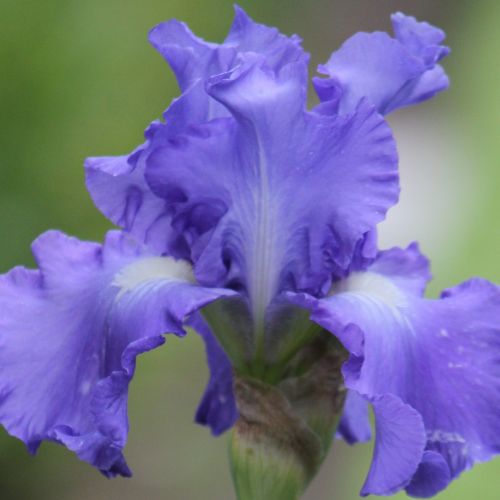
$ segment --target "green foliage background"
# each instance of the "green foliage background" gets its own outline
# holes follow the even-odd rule
[[[82,162],[85,156],[126,153],[140,143],[144,127],[164,109],[177,92],[172,73],[146,41],[147,31],[160,21],[174,17],[185,20],[197,34],[212,40],[222,40],[232,17],[231,1],[221,0],[30,0],[0,0],[0,273],[17,264],[34,265],[29,250],[30,241],[46,229],[57,228],[84,239],[100,240],[110,225],[93,206],[83,184]],[[477,274],[500,282],[499,171],[500,71],[499,2],[454,0],[433,1],[337,0],[240,1],[254,18],[288,33],[298,32],[313,55],[312,67],[323,61],[346,37],[358,30],[389,29],[389,13],[400,10],[445,27],[453,54],[445,64],[453,82],[451,90],[417,110],[399,111],[393,122],[397,133],[398,121],[418,120],[424,112],[440,118],[440,124],[457,130],[452,144],[433,141],[431,154],[462,156],[472,159],[463,167],[474,180],[474,193],[457,200],[456,218],[463,218],[459,240],[430,252],[436,277],[431,293]],[[0,496],[3,500],[18,499],[110,500],[115,499],[221,500],[233,498],[227,465],[225,438],[213,439],[206,430],[193,424],[193,415],[207,376],[202,345],[195,335],[182,340],[169,338],[165,347],[140,359],[130,398],[131,429],[127,455],[135,477],[108,481],[64,449],[51,443],[43,445],[37,458],[28,457],[23,445],[0,430]],[[350,448],[339,442],[305,498],[347,500],[356,499],[370,460],[370,445]],[[500,459],[476,467],[439,496],[439,500],[492,499],[499,498]],[[455,175],[450,175],[442,189],[458,193]],[[452,210],[437,200],[421,200],[423,204],[434,201],[440,210]]]

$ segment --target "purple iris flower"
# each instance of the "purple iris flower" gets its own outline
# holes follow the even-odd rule
[[[296,36],[286,37],[274,29],[255,23],[238,7],[228,38],[221,44],[208,43],[194,36],[182,22],[168,21],[151,30],[150,41],[175,71],[182,95],[146,130],[145,143],[126,156],[91,158],[86,161],[87,186],[97,207],[122,230],[110,231],[102,245],[80,241],[51,230],[32,244],[39,270],[16,268],[0,278],[0,423],[34,453],[44,439],[61,443],[108,476],[131,475],[122,453],[127,437],[127,393],[138,355],[164,344],[164,332],[184,336],[188,325],[204,338],[211,376],[195,418],[218,435],[232,426],[238,417],[233,390],[233,371],[276,383],[285,376],[289,360],[319,331],[329,331],[349,354],[341,372],[348,392],[338,433],[351,443],[370,439],[369,404],[374,409],[376,433],[374,457],[361,494],[392,494],[403,488],[413,496],[430,497],[475,463],[500,453],[500,287],[477,278],[445,291],[437,301],[423,298],[430,268],[416,246],[378,251],[375,228],[398,198],[397,152],[392,134],[382,115],[432,96],[449,85],[439,60],[448,53],[441,30],[402,14],[393,15],[394,39],[385,33],[355,34],[318,69],[326,77],[313,80],[322,103],[307,111],[308,57]]]

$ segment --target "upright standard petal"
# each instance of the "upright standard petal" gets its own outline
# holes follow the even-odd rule
[[[320,99],[333,105],[333,109],[346,113],[354,109],[362,98],[366,98],[383,114],[389,113],[400,107],[418,103],[431,97],[448,87],[449,81],[443,69],[436,63],[449,53],[449,49],[441,44],[445,37],[444,32],[424,22],[418,22],[415,18],[398,13],[392,16],[395,39],[383,32],[367,33],[357,33],[345,42],[340,49],[333,53],[327,63],[318,67],[319,73],[330,77],[326,79],[316,78],[314,83]]]
[[[283,289],[297,287],[316,293],[327,284],[332,272],[341,273],[349,266],[358,243],[382,218],[398,197],[397,158],[394,143],[387,125],[370,105],[362,102],[355,112],[345,117],[322,116],[305,111],[307,72],[303,63],[288,65],[276,73],[260,58],[252,57],[244,67],[210,80],[209,92],[230,110],[235,119],[221,119],[192,129],[168,145],[153,152],[147,161],[146,177],[154,192],[171,206],[179,232],[190,235],[196,274],[201,283],[213,286],[224,286],[230,283],[247,291],[255,318],[262,317],[270,301]],[[173,200],[172,193],[182,193],[182,197]]]
[[[144,164],[152,149],[160,147],[184,131],[189,124],[200,124],[218,117],[229,116],[229,110],[205,92],[205,81],[210,77],[227,71],[241,64],[240,57],[245,53],[259,54],[265,57],[268,64],[277,69],[293,61],[308,61],[308,56],[300,46],[300,40],[297,36],[287,37],[276,29],[255,23],[241,8],[236,7],[233,25],[225,42],[218,44],[207,42],[195,36],[184,23],[174,20],[160,24],[149,33],[150,41],[168,62],[176,75],[183,94],[171,104],[163,115],[167,123],[153,122],[146,131],[144,144],[128,155],[112,157],[98,157],[88,158],[85,163],[86,181],[87,187],[96,206],[115,224],[131,233],[138,239],[159,251],[181,258],[188,258],[187,241],[170,238],[171,215],[165,207],[163,200],[158,198],[151,192],[144,179]]]
[[[209,77],[222,74],[241,65],[241,57],[250,54],[258,54],[265,57],[268,65],[277,70],[290,63],[301,61],[307,62],[310,56],[302,49],[300,38],[296,36],[288,37],[282,34],[275,28],[256,23],[239,7],[235,5],[235,17],[227,38],[222,44],[206,42],[193,34],[185,24],[174,19],[161,24],[151,30],[149,40],[170,65],[176,76],[181,92],[186,93],[189,89],[189,97],[185,99],[185,105],[197,110],[197,117],[204,115],[204,119],[198,121],[190,120],[193,124],[228,115],[227,109],[205,92],[205,82]]]
[[[300,60],[308,61],[308,54],[301,48],[301,39],[295,35],[288,37],[280,33],[278,29],[254,22],[240,6],[235,6],[235,16],[228,35],[222,44],[207,42],[193,34],[186,24],[175,20],[171,20],[160,24],[151,30],[149,37],[151,43],[170,65],[175,74],[182,93],[201,79],[205,80],[209,77],[226,72],[240,64],[239,55],[245,53],[255,53],[265,56],[269,65],[276,69]],[[221,112],[226,113],[222,107]]]
[[[414,245],[406,250],[395,249],[382,253],[367,271],[354,273],[334,285],[329,296],[315,302],[312,319],[336,335],[352,354],[343,369],[346,385],[369,399],[384,394],[394,395],[421,414],[425,428],[426,453],[420,456],[420,466],[401,483],[414,496],[430,496],[446,486],[448,482],[476,462],[486,460],[500,452],[500,420],[497,415],[500,404],[500,287],[476,278],[444,292],[439,300],[422,299],[423,286],[429,277],[426,261]],[[381,493],[384,479],[381,475],[378,479],[371,478],[364,492]],[[309,299],[301,302],[311,308]]]
[[[43,440],[59,442],[96,467],[106,476],[131,475],[122,453],[127,437],[127,395],[129,383],[133,377],[136,356],[164,343],[163,332],[184,335],[183,320],[205,304],[233,292],[214,289],[208,290],[195,285],[189,264],[166,257],[159,257],[119,232],[110,232],[103,246],[70,238],[52,230],[34,241],[33,251],[40,269],[36,271],[16,268],[0,278],[0,421],[11,434],[25,442],[33,454]]]

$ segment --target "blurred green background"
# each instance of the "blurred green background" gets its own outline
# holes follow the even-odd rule
[[[224,0],[43,0],[0,0],[0,236],[0,273],[17,264],[33,265],[28,246],[45,229],[57,228],[84,239],[100,240],[110,225],[93,206],[83,184],[82,161],[87,155],[124,154],[141,142],[143,128],[163,111],[177,92],[173,76],[159,55],[146,43],[147,31],[160,21],[174,17],[187,21],[196,33],[211,40],[221,41],[232,19],[232,2]],[[499,1],[422,0],[417,1],[355,0],[264,1],[240,2],[254,18],[288,33],[299,33],[313,55],[311,68],[323,61],[349,35],[360,30],[389,29],[389,13],[400,10],[445,28],[453,52],[445,65],[453,81],[450,91],[419,107],[400,111],[390,118],[400,145],[403,193],[400,207],[393,210],[381,230],[383,243],[403,245],[416,238],[432,260],[435,278],[430,294],[475,274],[500,282],[499,169],[500,65]],[[119,499],[217,500],[233,498],[226,460],[226,438],[213,439],[207,430],[193,424],[193,415],[207,377],[202,344],[195,335],[182,340],[169,338],[165,347],[140,358],[130,397],[131,430],[126,454],[135,474],[132,479],[106,480],[63,448],[53,444],[43,445],[37,458],[28,457],[22,444],[0,430],[0,499],[108,500]],[[306,495],[306,500],[355,500],[369,465],[371,447],[365,444],[353,448],[337,442],[326,464]],[[495,500],[500,498],[500,458],[465,474],[438,498]]]

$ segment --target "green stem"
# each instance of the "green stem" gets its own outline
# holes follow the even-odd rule
[[[265,452],[257,446],[242,442],[238,433],[233,431],[230,443],[231,471],[235,489],[238,500],[298,500],[302,487],[303,480],[299,464],[283,462],[283,457],[277,457],[274,461],[271,454]]]
[[[318,470],[329,449],[343,405],[345,395],[340,368],[345,357],[343,352],[335,346],[322,352],[319,358],[314,354],[315,348],[310,352],[304,352],[297,366],[297,375],[286,378],[275,386],[257,379],[235,374],[234,390],[240,416],[232,431],[229,450],[232,476],[238,500],[298,500]],[[300,368],[310,365],[310,358],[316,361],[304,371]]]
[[[294,415],[286,398],[278,389],[253,379],[236,377],[235,387],[240,413],[240,417],[232,432],[230,444],[231,470],[238,500],[297,500],[318,468],[322,445],[316,435],[299,417]]]

